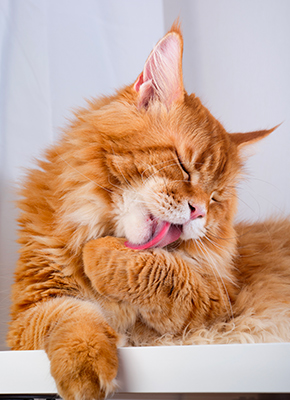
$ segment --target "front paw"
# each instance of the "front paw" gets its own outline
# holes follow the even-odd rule
[[[103,295],[112,300],[117,301],[127,300],[127,296],[131,280],[131,274],[138,274],[143,267],[144,261],[145,253],[129,249],[124,245],[125,239],[110,237],[104,237],[88,242],[83,249],[84,272],[90,280],[94,288],[99,294]]]
[[[118,297],[117,299],[113,294],[118,286],[118,293],[122,292],[125,288],[127,284],[126,279],[126,265],[129,262],[134,264],[135,257],[138,253],[137,251],[129,249],[124,245],[125,239],[108,236],[91,241],[86,244],[83,250],[83,255],[84,271],[99,294],[111,297],[113,295],[114,300],[122,300]],[[122,283],[124,283],[125,287],[122,287]]]
[[[118,366],[117,349],[118,336],[108,325],[89,322],[79,324],[67,323],[63,326],[56,329],[56,332],[51,335],[46,350],[50,359],[51,365],[51,373],[55,380],[60,396],[65,400],[77,400],[81,399],[90,400],[103,399],[109,394],[114,392],[116,388],[116,378]]]

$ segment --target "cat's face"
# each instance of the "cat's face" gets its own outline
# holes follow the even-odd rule
[[[219,227],[232,222],[236,202],[235,189],[235,181],[240,165],[236,147],[222,127],[205,109],[200,108],[200,101],[193,96],[168,110],[157,103],[152,105],[139,118],[131,114],[131,126],[138,125],[138,131],[131,132],[129,126],[124,145],[116,139],[111,145],[112,151],[106,155],[109,172],[116,181],[116,186],[112,197],[115,213],[115,235],[128,238],[127,246],[140,250],[153,247],[162,247],[178,240],[199,239],[210,233],[220,235]]]
[[[93,103],[91,108],[78,115],[79,119],[72,134],[72,156],[75,160],[75,169],[68,172],[68,176],[75,175],[76,189],[64,196],[63,210],[64,218],[82,229],[88,227],[86,240],[106,234],[127,238],[127,247],[141,250],[173,244],[206,239],[210,243],[218,238],[222,240],[234,237],[233,220],[236,209],[235,184],[241,168],[240,148],[245,144],[253,142],[269,134],[273,130],[229,134],[194,95],[188,95],[183,86],[181,58],[183,45],[181,33],[176,26],[171,31],[156,45],[146,62],[143,71],[134,83],[111,98],[105,98]],[[78,182],[84,178],[84,187]],[[81,174],[79,165],[84,165]]]
[[[188,96],[183,87],[181,64],[183,43],[179,28],[174,28],[155,47],[146,62],[143,71],[129,91],[133,97],[133,102],[126,103],[122,97],[114,106],[116,126],[120,120],[124,125],[121,134],[108,135],[107,140],[111,142],[105,157],[111,180],[116,182],[112,199],[114,206],[114,234],[126,238],[128,247],[141,250],[154,247],[162,247],[177,241],[198,240],[206,236],[209,241],[218,238],[228,238],[232,233],[232,223],[236,208],[235,184],[242,165],[238,148],[245,143],[257,140],[270,132],[265,131],[242,134],[228,134],[221,125],[200,102],[194,95]]]

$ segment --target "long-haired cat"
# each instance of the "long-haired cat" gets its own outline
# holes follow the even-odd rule
[[[290,224],[288,220],[264,222],[252,225],[233,224],[237,200],[235,188],[243,165],[242,148],[267,136],[274,129],[244,133],[229,134],[192,93],[188,95],[183,86],[182,73],[183,38],[176,23],[154,48],[135,83],[119,91],[116,95],[89,102],[88,107],[79,111],[59,142],[50,148],[36,169],[30,171],[21,191],[19,226],[20,256],[15,278],[8,344],[13,349],[45,349],[51,362],[51,370],[60,394],[65,400],[101,398],[114,390],[118,366],[117,347],[123,344],[136,346],[141,345],[270,342],[290,340]]]

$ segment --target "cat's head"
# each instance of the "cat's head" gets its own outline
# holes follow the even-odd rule
[[[254,142],[268,135],[272,130],[259,131],[242,134],[229,134],[201,103],[194,94],[188,95],[183,87],[182,63],[183,39],[179,28],[175,25],[156,45],[149,56],[142,72],[134,83],[111,98],[102,100],[92,105],[92,111],[83,113],[81,119],[93,125],[95,132],[90,139],[95,141],[98,148],[98,166],[90,179],[100,185],[94,188],[101,193],[103,187],[109,212],[104,208],[102,213],[109,215],[111,234],[127,239],[126,246],[140,250],[155,247],[162,247],[178,240],[184,241],[218,237],[225,238],[231,236],[233,219],[236,209],[236,196],[235,187],[242,165],[240,150],[244,145]]]

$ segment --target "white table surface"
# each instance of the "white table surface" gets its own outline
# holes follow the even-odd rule
[[[119,348],[120,367],[118,377],[120,388],[119,393],[290,393],[290,343],[273,344],[219,345],[128,348]],[[44,351],[2,351],[0,355],[0,394],[56,394],[56,387],[54,381],[49,372],[49,361]]]

